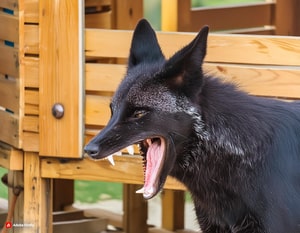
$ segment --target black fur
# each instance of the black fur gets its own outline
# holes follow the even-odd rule
[[[223,82],[216,78],[204,74],[201,67],[206,51],[208,28],[204,27],[195,39],[169,59],[165,59],[158,44],[154,31],[146,21],[142,20],[138,25],[133,36],[127,75],[120,85],[111,103],[112,117],[107,127],[86,146],[85,150],[91,157],[102,158],[126,146],[148,138],[161,137],[166,141],[166,155],[159,180],[159,188],[155,194],[161,189],[168,174],[173,176],[186,185],[193,197],[197,217],[203,233],[300,233],[300,102],[291,103],[252,96],[237,89],[234,85]]]

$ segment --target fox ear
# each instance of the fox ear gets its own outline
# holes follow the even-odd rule
[[[129,58],[128,63],[128,68],[131,68],[141,63],[150,63],[159,60],[164,59],[164,55],[162,54],[161,49],[158,43],[156,35],[154,31],[148,21],[144,19],[140,20],[136,27],[134,31],[132,40],[131,45]]]
[[[202,78],[203,74],[202,69],[202,64],[206,54],[207,43],[207,39],[209,30],[208,26],[204,26],[198,34],[193,41],[173,55],[166,63],[165,68],[165,76],[168,84],[171,89],[181,91],[187,96],[190,97],[200,92],[202,85]]]

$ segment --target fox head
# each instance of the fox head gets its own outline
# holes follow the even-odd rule
[[[144,198],[148,199],[156,195],[162,188],[167,177],[172,171],[176,163],[184,163],[186,146],[192,138],[205,136],[205,132],[198,103],[203,83],[203,74],[201,66],[206,53],[208,31],[208,27],[203,28],[191,43],[181,49],[168,59],[164,57],[154,31],[146,20],[141,20],[136,27],[133,35],[128,63],[128,68],[125,77],[119,86],[110,104],[111,112],[111,118],[106,127],[85,146],[85,152],[94,159],[100,159],[108,156],[132,144],[138,144],[145,163],[145,182],[143,192]]]

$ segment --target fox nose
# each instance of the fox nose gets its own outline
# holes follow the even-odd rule
[[[91,143],[87,144],[84,148],[84,152],[90,156],[91,157],[93,157],[97,155],[99,151],[99,149],[98,145]]]

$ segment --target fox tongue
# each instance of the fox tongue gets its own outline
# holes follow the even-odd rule
[[[148,199],[152,197],[156,192],[158,188],[158,183],[159,175],[162,165],[162,163],[164,155],[164,142],[162,138],[161,140],[152,142],[153,143],[149,143],[149,147],[147,153],[147,159],[145,177],[145,183],[143,189],[143,194],[144,198]]]

